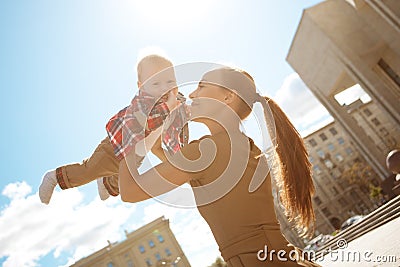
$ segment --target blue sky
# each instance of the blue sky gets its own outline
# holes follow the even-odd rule
[[[117,198],[103,202],[98,199],[95,182],[77,189],[63,191],[57,190],[49,207],[38,202],[37,190],[44,172],[63,164],[80,161],[90,155],[100,140],[105,137],[105,123],[115,112],[129,103],[137,88],[135,67],[138,51],[149,46],[157,46],[163,49],[176,65],[192,62],[226,62],[241,67],[253,75],[261,92],[276,98],[301,131],[305,133],[330,119],[326,113],[285,60],[289,48],[304,8],[317,4],[319,0],[286,1],[271,1],[206,0],[197,2],[176,0],[164,1],[149,0],[145,1],[76,0],[62,1],[36,0],[0,1],[0,101],[2,129],[0,147],[3,152],[0,171],[0,229],[7,229],[0,234],[0,262],[5,266],[65,266],[107,244],[106,240],[117,241],[123,239],[123,229],[131,231],[163,214],[170,219],[172,228],[193,266],[208,266],[219,253],[207,226],[195,210],[181,210],[164,206],[152,200],[137,204],[124,204]],[[195,245],[186,235],[194,229],[199,233]],[[30,229],[37,234],[27,233],[26,229]],[[85,220],[83,214],[91,214]]]

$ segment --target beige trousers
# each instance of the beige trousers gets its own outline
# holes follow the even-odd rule
[[[80,186],[102,177],[103,177],[103,183],[111,196],[117,196],[119,193],[118,177],[119,167],[119,161],[115,156],[113,149],[108,137],[107,137],[101,141],[101,142],[90,157],[81,163],[70,164],[56,168],[56,175],[57,181],[61,189],[66,189]],[[143,158],[139,158],[139,166]]]

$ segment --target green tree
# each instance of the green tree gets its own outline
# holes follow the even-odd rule
[[[342,177],[344,179],[350,184],[355,184],[360,186],[361,187],[369,187],[369,185],[372,181],[374,177],[374,174],[371,167],[368,165],[362,162],[355,162],[351,167],[347,169],[343,172]]]
[[[370,198],[376,201],[380,201],[381,200],[383,195],[382,192],[382,188],[379,186],[375,186],[372,184],[370,184]]]
[[[208,267],[225,267],[227,266],[226,262],[224,262],[219,256],[214,263],[210,266]]]
[[[375,201],[379,200],[382,196],[382,189],[379,185],[377,178],[377,174],[372,170],[372,167],[361,161],[357,161],[349,168],[343,172],[341,178],[348,182],[351,185],[355,185],[359,186],[361,190],[365,192],[369,192],[370,199]]]

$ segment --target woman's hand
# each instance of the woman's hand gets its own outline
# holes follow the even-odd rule
[[[164,102],[166,103],[168,107],[170,112],[179,106],[180,102],[179,100],[178,102],[177,95],[178,91],[174,89],[174,90],[169,91],[166,95],[168,96],[168,99]]]
[[[120,162],[119,169],[119,184],[121,199],[125,202],[137,202],[158,196],[174,189],[189,181],[191,177],[191,173],[187,172],[176,167],[167,161],[163,162],[155,167],[140,175],[137,170],[135,163],[134,165],[136,154],[133,152],[129,153],[125,159]]]

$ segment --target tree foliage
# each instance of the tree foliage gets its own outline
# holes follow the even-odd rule
[[[349,184],[354,184],[363,187],[369,188],[370,184],[374,184],[374,183],[376,176],[375,172],[372,170],[371,166],[370,166],[363,162],[355,162],[351,167],[344,171],[342,175],[342,179],[346,180]]]
[[[379,184],[377,180],[377,175],[372,169],[372,167],[363,162],[358,161],[354,163],[351,167],[344,171],[341,177],[351,185],[356,185],[360,187],[364,192],[369,192],[370,199],[375,200],[379,200],[382,196],[382,189]]]
[[[216,260],[210,267],[225,267],[227,266],[226,262],[224,262],[219,256]]]

